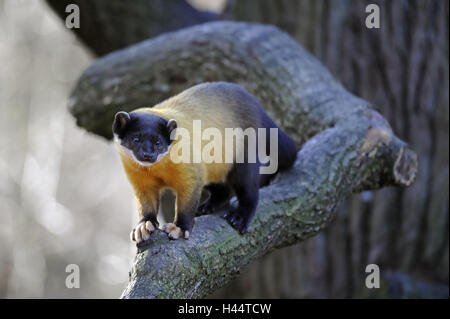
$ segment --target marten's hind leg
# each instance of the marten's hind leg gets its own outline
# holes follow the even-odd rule
[[[193,228],[194,224],[194,219],[195,215],[201,195],[202,186],[195,185],[190,192],[187,188],[183,191],[177,191],[176,205],[174,222],[167,224],[163,226],[163,230],[167,233],[170,239],[177,239],[181,237],[188,239]]]
[[[224,217],[236,229],[242,234],[246,232],[255,213],[259,197],[259,188],[260,182],[259,167],[259,163],[236,163],[228,176],[227,180],[233,189],[238,199],[238,206],[234,207],[230,204],[230,208]]]
[[[196,216],[200,216],[202,215],[209,214],[220,209],[220,208],[224,207],[228,204],[231,197],[231,190],[229,185],[222,183],[211,183],[204,187],[204,189],[208,190],[209,194],[209,198],[202,203],[198,208]]]

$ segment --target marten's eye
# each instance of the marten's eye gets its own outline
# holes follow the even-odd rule
[[[139,136],[135,136],[133,139],[133,142],[138,143],[139,143],[141,139],[140,138]]]
[[[158,138],[155,142],[156,147],[157,146],[160,146],[161,144],[161,142]]]

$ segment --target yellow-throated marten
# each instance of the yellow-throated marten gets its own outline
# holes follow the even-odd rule
[[[242,233],[246,231],[258,205],[259,187],[265,185],[276,172],[292,166],[296,158],[296,146],[294,141],[272,121],[256,100],[242,87],[233,83],[216,82],[197,85],[151,108],[143,108],[130,112],[120,112],[116,114],[113,126],[113,131],[126,174],[134,190],[141,220],[131,234],[131,239],[139,243],[148,239],[152,231],[158,226],[157,215],[161,191],[165,188],[171,188],[176,196],[175,222],[162,226],[172,240],[181,237],[188,238],[192,230],[195,215],[210,213],[227,204],[233,192],[239,201],[237,207],[230,206],[225,217],[233,227]],[[260,174],[260,168],[266,166],[258,155],[256,160],[251,160],[249,139],[235,149],[230,162],[224,159],[228,153],[224,145],[231,141],[235,147],[239,142],[226,134],[226,130],[235,128],[245,130],[254,129],[258,142],[263,128],[267,133],[263,151],[271,157],[277,157],[278,165],[277,170],[270,174]],[[172,139],[182,128],[192,136],[196,120],[200,120],[202,130],[215,127],[215,141],[204,139],[200,142],[201,149],[190,148],[189,161],[174,161],[171,156],[184,136]],[[198,155],[208,144],[217,148],[219,160],[212,161],[198,160]],[[271,154],[269,132],[271,128],[277,131],[278,152]],[[210,194],[209,198],[199,206],[202,189],[208,190]],[[253,151],[259,154],[258,143],[251,143],[258,148]],[[191,144],[195,146],[195,141],[191,140]]]

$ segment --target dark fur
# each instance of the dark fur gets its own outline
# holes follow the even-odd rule
[[[149,113],[134,113],[118,112],[113,125],[113,133],[117,134],[121,141],[121,144],[131,150],[136,158],[137,159],[142,162],[154,163],[156,160],[159,154],[163,154],[167,151],[171,144],[170,135],[171,131],[177,127],[168,127],[168,120]]]

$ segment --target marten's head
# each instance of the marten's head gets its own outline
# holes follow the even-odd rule
[[[116,113],[112,129],[116,141],[121,147],[125,154],[139,164],[145,166],[149,166],[159,161],[169,152],[172,141],[170,137],[172,132],[176,129],[178,123],[173,119],[167,120],[154,114],[147,112],[133,112],[129,113],[123,111]]]

